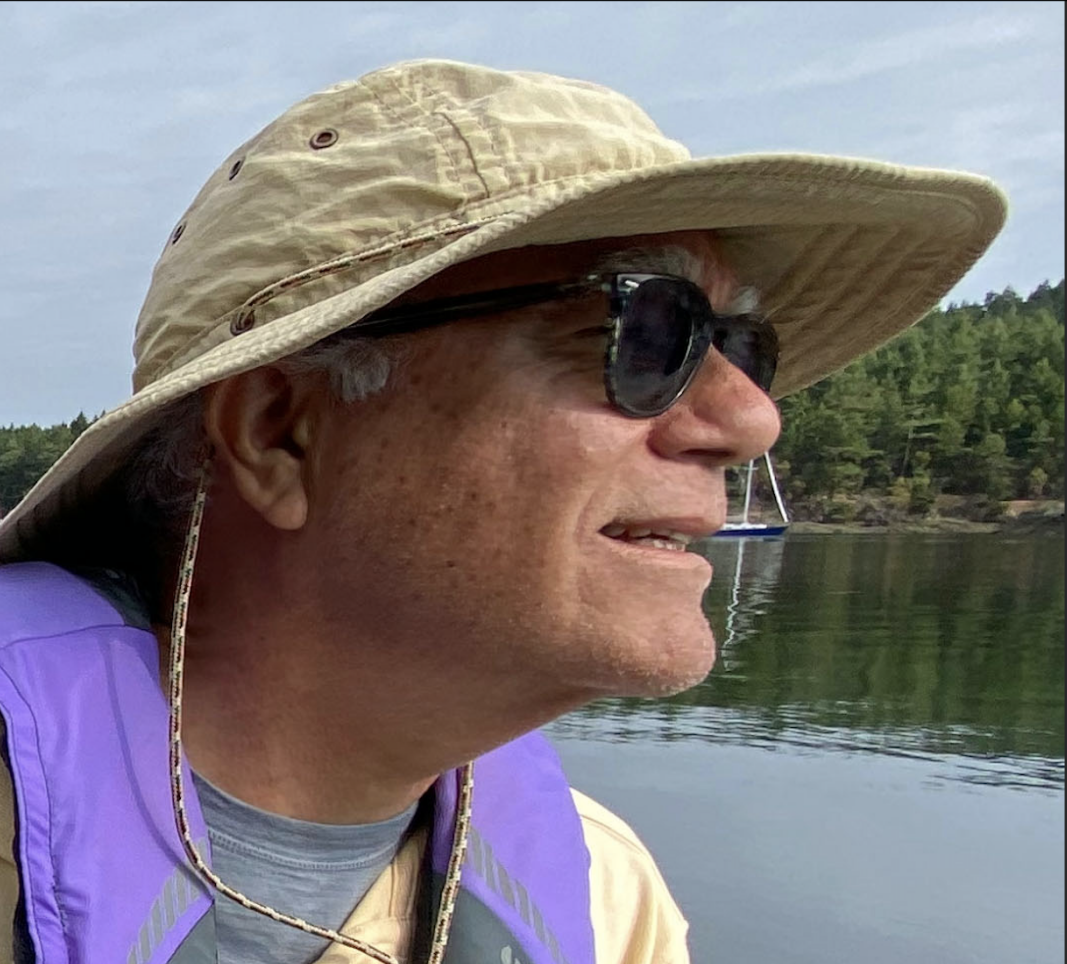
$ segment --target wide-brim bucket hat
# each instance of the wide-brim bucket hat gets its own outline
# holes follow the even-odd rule
[[[790,154],[759,154],[692,159],[684,146],[664,136],[642,110],[624,96],[598,85],[530,72],[508,72],[446,61],[419,61],[389,67],[315,94],[289,110],[223,161],[167,238],[136,326],[133,396],[95,421],[0,523],[0,559],[31,555],[36,534],[57,525],[111,477],[168,404],[223,378],[281,359],[364,317],[452,265],[504,249],[694,229],[715,230],[742,284],[759,290],[762,309],[778,330],[782,353],[772,392],[778,398],[809,385],[905,330],[939,302],[984,252],[1005,222],[1006,200],[990,179],[960,172],[904,167],[856,158]]]

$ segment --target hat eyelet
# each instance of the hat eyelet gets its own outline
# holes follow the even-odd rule
[[[228,173],[228,179],[232,181],[242,169],[244,162],[244,158],[238,158],[231,167]]]
[[[177,243],[184,233],[186,226],[184,222],[176,227],[172,233],[170,241],[173,244]]]
[[[234,318],[230,324],[230,330],[232,335],[238,335],[251,329],[255,323],[255,317],[254,310],[251,309],[243,311]]]
[[[314,150],[321,150],[332,146],[339,140],[339,134],[335,129],[327,128],[318,132],[311,137],[309,141],[310,147]]]

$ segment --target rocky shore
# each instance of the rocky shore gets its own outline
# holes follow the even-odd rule
[[[851,500],[840,499],[811,506],[801,505],[790,508],[794,516],[789,531],[806,533],[902,531],[911,532],[1064,532],[1064,502],[1056,500],[1021,500],[1001,502],[940,496],[930,512],[923,516],[913,515],[893,505],[889,499],[862,496]]]

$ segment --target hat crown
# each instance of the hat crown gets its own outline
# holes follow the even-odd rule
[[[262,292],[285,293],[285,306],[273,312],[280,316],[349,287],[396,264],[398,250],[428,235],[408,256],[424,253],[434,234],[449,236],[529,204],[529,196],[546,188],[686,160],[689,151],[663,135],[643,111],[623,95],[594,84],[531,72],[508,72],[447,61],[415,61],[375,71],[356,81],[335,85],[295,105],[230,155],[207,181],[166,242],[138,321],[134,346],[136,391],[231,337],[235,314]],[[373,266],[341,277],[319,267],[379,250],[384,254]]]

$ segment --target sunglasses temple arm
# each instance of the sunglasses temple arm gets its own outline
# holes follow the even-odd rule
[[[537,284],[508,289],[495,290],[479,294],[465,295],[379,311],[354,324],[347,330],[354,336],[376,337],[417,330],[451,322],[532,306],[567,296],[580,290],[587,290],[590,286],[587,282]]]

